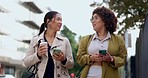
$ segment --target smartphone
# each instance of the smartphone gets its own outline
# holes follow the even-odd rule
[[[56,54],[60,54],[61,52],[61,50],[59,49],[54,49],[53,51],[53,55]]]
[[[103,55],[106,55],[106,50],[99,50],[99,53]]]

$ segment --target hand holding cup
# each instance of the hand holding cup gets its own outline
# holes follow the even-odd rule
[[[40,56],[40,57],[45,54],[46,54],[47,51],[48,53],[48,48],[47,44],[49,43],[46,42],[41,42],[38,49],[38,56]]]

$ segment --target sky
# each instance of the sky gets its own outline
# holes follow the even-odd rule
[[[84,35],[89,34],[93,32],[92,29],[91,24],[89,19],[91,18],[91,15],[93,8],[88,5],[94,1],[90,0],[85,0],[87,1],[79,0],[57,0],[59,1],[55,0],[48,0],[48,2],[45,1],[41,4],[45,5],[49,5],[53,11],[54,10],[55,10],[61,13],[63,18],[63,25],[65,25],[71,30],[79,35]],[[85,27],[85,30],[88,30],[86,31],[84,31],[84,30]],[[39,1],[41,0],[36,0]]]
[[[21,20],[19,21],[28,20],[34,20],[38,25],[42,25],[44,16],[48,11],[47,7],[48,8],[49,7],[53,10],[60,12],[62,15],[63,21],[63,25],[65,25],[71,30],[77,34],[76,38],[77,38],[81,35],[83,36],[88,34],[92,34],[94,33],[90,20],[92,12],[94,8],[93,8],[89,6],[94,0],[0,0],[0,6],[2,6],[9,9],[9,12],[6,14],[1,14],[0,12],[0,30],[3,31],[4,31],[9,34],[12,39],[20,40],[25,39],[31,39],[33,35],[34,35],[39,31],[35,31],[27,27],[22,25],[23,24],[16,23],[16,20]],[[21,6],[17,3],[20,1],[32,1],[45,13],[39,14],[35,14],[30,12],[26,9],[23,7],[19,7]],[[137,29],[135,30],[128,30],[128,34],[129,32],[132,36],[132,47],[130,48],[128,48],[128,55],[129,57],[133,55],[135,55],[135,41],[139,34],[139,30]],[[21,45],[23,45],[17,42],[13,42],[14,46],[7,44],[7,46],[11,46],[11,48],[15,48],[17,46],[18,48],[18,44]],[[9,41],[5,41],[5,39],[0,39],[6,42],[4,43],[12,42],[12,40],[8,39],[7,40]],[[100,0],[98,1],[102,2],[102,0]],[[33,31],[34,33],[31,32]],[[99,0],[95,0],[97,1]],[[33,34],[30,34],[31,33]]]
[[[63,25],[65,25],[71,30],[77,34],[77,38],[80,35],[84,36],[85,35],[94,33],[90,20],[92,12],[94,8],[93,8],[89,6],[89,5],[94,2],[92,1],[102,2],[102,0],[75,0],[49,0],[45,1],[42,3],[41,0],[35,0],[38,1],[43,4],[44,7],[44,5],[48,5],[50,6],[52,10],[56,10],[60,12],[62,14],[63,18]],[[128,30],[128,34],[129,32],[132,36],[132,41],[131,39],[132,43],[131,42],[132,46],[131,48],[128,48],[128,55],[129,57],[133,55],[135,55],[135,43],[137,38],[139,34],[139,30],[137,29],[135,30]],[[104,6],[106,6],[105,3]],[[48,1],[50,2],[47,2]]]

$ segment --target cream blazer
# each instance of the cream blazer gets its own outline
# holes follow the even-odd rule
[[[68,71],[68,69],[73,68],[74,62],[72,52],[71,46],[69,40],[65,37],[62,36],[58,34],[56,34],[56,36],[51,47],[51,48],[50,52],[52,56],[53,52],[53,48],[56,46],[58,46],[64,54],[65,56],[65,58],[67,58],[66,64],[64,66],[61,62],[61,61],[52,60],[54,61],[54,78],[70,78]],[[31,40],[30,45],[26,54],[26,57],[24,59],[24,64],[28,67],[39,62],[40,62],[38,66],[38,70],[36,78],[43,78],[47,63],[48,59],[48,54],[47,52],[44,56],[43,54],[41,61],[37,56],[38,41],[40,41],[38,40],[44,39],[44,35],[45,31],[41,34],[42,35],[36,36]]]

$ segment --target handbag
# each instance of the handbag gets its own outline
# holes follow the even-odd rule
[[[38,65],[40,62],[37,63],[29,67],[23,72],[22,77],[23,78],[35,78],[38,70]],[[38,42],[38,46],[37,44],[38,48],[40,44],[42,39],[41,38]]]
[[[80,78],[81,71],[82,71],[85,66],[81,67],[76,76],[76,78]]]
[[[38,68],[38,64],[35,64],[31,66],[24,71],[22,75],[22,78],[35,78],[36,73],[37,75]]]

